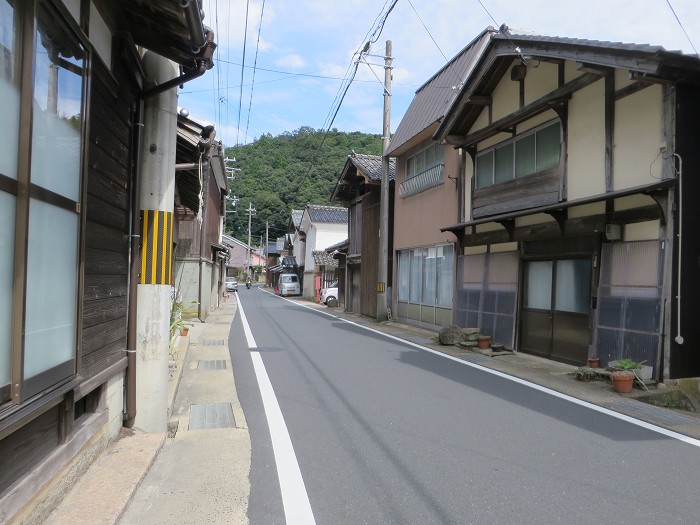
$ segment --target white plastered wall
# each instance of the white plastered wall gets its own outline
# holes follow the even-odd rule
[[[605,193],[605,113],[604,108],[605,84],[602,79],[575,93],[569,103],[568,138],[567,150],[568,154],[567,171],[567,196],[570,201],[577,199]]]
[[[663,109],[662,86],[652,85],[640,91],[616,101],[615,107],[614,154],[614,190],[621,190],[655,182],[661,179],[663,161],[660,148],[663,144]]]
[[[106,401],[108,412],[108,431],[109,439],[116,439],[123,424],[124,398],[124,376],[122,371],[119,374],[112,377],[108,380],[106,388]]]

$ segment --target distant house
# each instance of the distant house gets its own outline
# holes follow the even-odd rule
[[[322,278],[319,267],[314,256],[314,252],[322,252],[329,246],[347,238],[348,225],[348,214],[346,208],[315,205],[309,204],[304,208],[298,228],[299,238],[303,240],[303,279],[302,292],[304,297],[313,299],[319,294],[322,283]]]
[[[692,201],[700,189],[697,123],[700,119],[700,58],[653,46],[518,34],[504,28],[484,32],[469,46],[470,60],[456,97],[432,134],[436,144],[448,143],[462,153],[461,168],[455,172],[459,220],[445,219],[441,231],[456,235],[458,260],[454,320],[460,326],[477,326],[507,347],[574,364],[584,364],[589,356],[597,355],[604,366],[613,359],[630,358],[653,366],[655,378],[700,376],[700,326],[694,318],[700,306],[700,282],[696,275],[700,238],[694,230],[700,219],[700,208]]]
[[[265,257],[261,254],[259,250],[238,239],[227,234],[222,234],[222,242],[229,250],[228,260],[226,264],[226,275],[234,275],[238,276],[247,271],[250,267],[266,266],[267,262]]]
[[[382,172],[382,158],[379,156],[360,154],[353,151],[348,157],[331,196],[331,202],[340,203],[348,207],[348,245],[345,250],[346,254],[337,258],[344,275],[339,287],[340,299],[346,311],[358,313],[372,317],[377,316],[377,293],[379,245],[377,234],[380,222],[380,199]],[[388,287],[392,287],[393,219],[393,198],[395,171],[395,159],[390,159],[389,170],[390,190],[388,256]]]

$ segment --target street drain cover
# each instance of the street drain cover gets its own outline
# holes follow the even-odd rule
[[[201,359],[198,363],[197,370],[224,370],[227,368],[225,360],[210,360],[202,361]]]
[[[206,346],[215,346],[226,345],[226,341],[222,339],[206,339],[202,341],[202,344]]]
[[[237,428],[233,414],[231,405],[226,402],[221,404],[196,404],[190,405],[190,409],[189,430],[200,430],[222,428]]]
[[[698,419],[693,417],[675,413],[675,412],[634,400],[624,400],[603,404],[607,407],[614,410],[630,414],[634,417],[648,418],[660,424],[671,425],[698,424]]]

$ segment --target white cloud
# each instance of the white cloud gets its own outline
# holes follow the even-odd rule
[[[303,57],[297,54],[289,54],[278,58],[275,62],[276,66],[292,69],[300,69],[306,66],[306,62]]]

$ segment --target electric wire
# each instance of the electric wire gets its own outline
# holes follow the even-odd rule
[[[411,1],[412,0],[408,0],[408,2],[411,7],[424,28],[431,39],[442,56],[445,62],[449,62],[447,58],[431,33],[423,21],[418,12]]]
[[[250,95],[244,139],[246,143],[247,137],[249,124],[252,107],[253,93],[255,84],[255,78],[257,63],[258,53],[259,49],[260,37],[262,27],[265,5],[265,0],[263,0],[262,3],[260,19],[258,30],[255,55],[253,69],[252,79],[250,87]]]
[[[249,11],[249,4],[250,0],[246,0],[246,11],[244,31],[243,50],[242,56],[241,77],[241,82],[239,94],[239,102],[238,117],[236,135],[236,145],[239,146],[240,132],[240,124],[242,104],[243,83],[244,73],[245,58],[246,54],[247,40],[247,31]]]
[[[670,0],[666,0],[667,4],[677,21],[679,25],[682,30],[695,53],[697,56],[698,52],[685,28],[676,12],[671,3]]]

